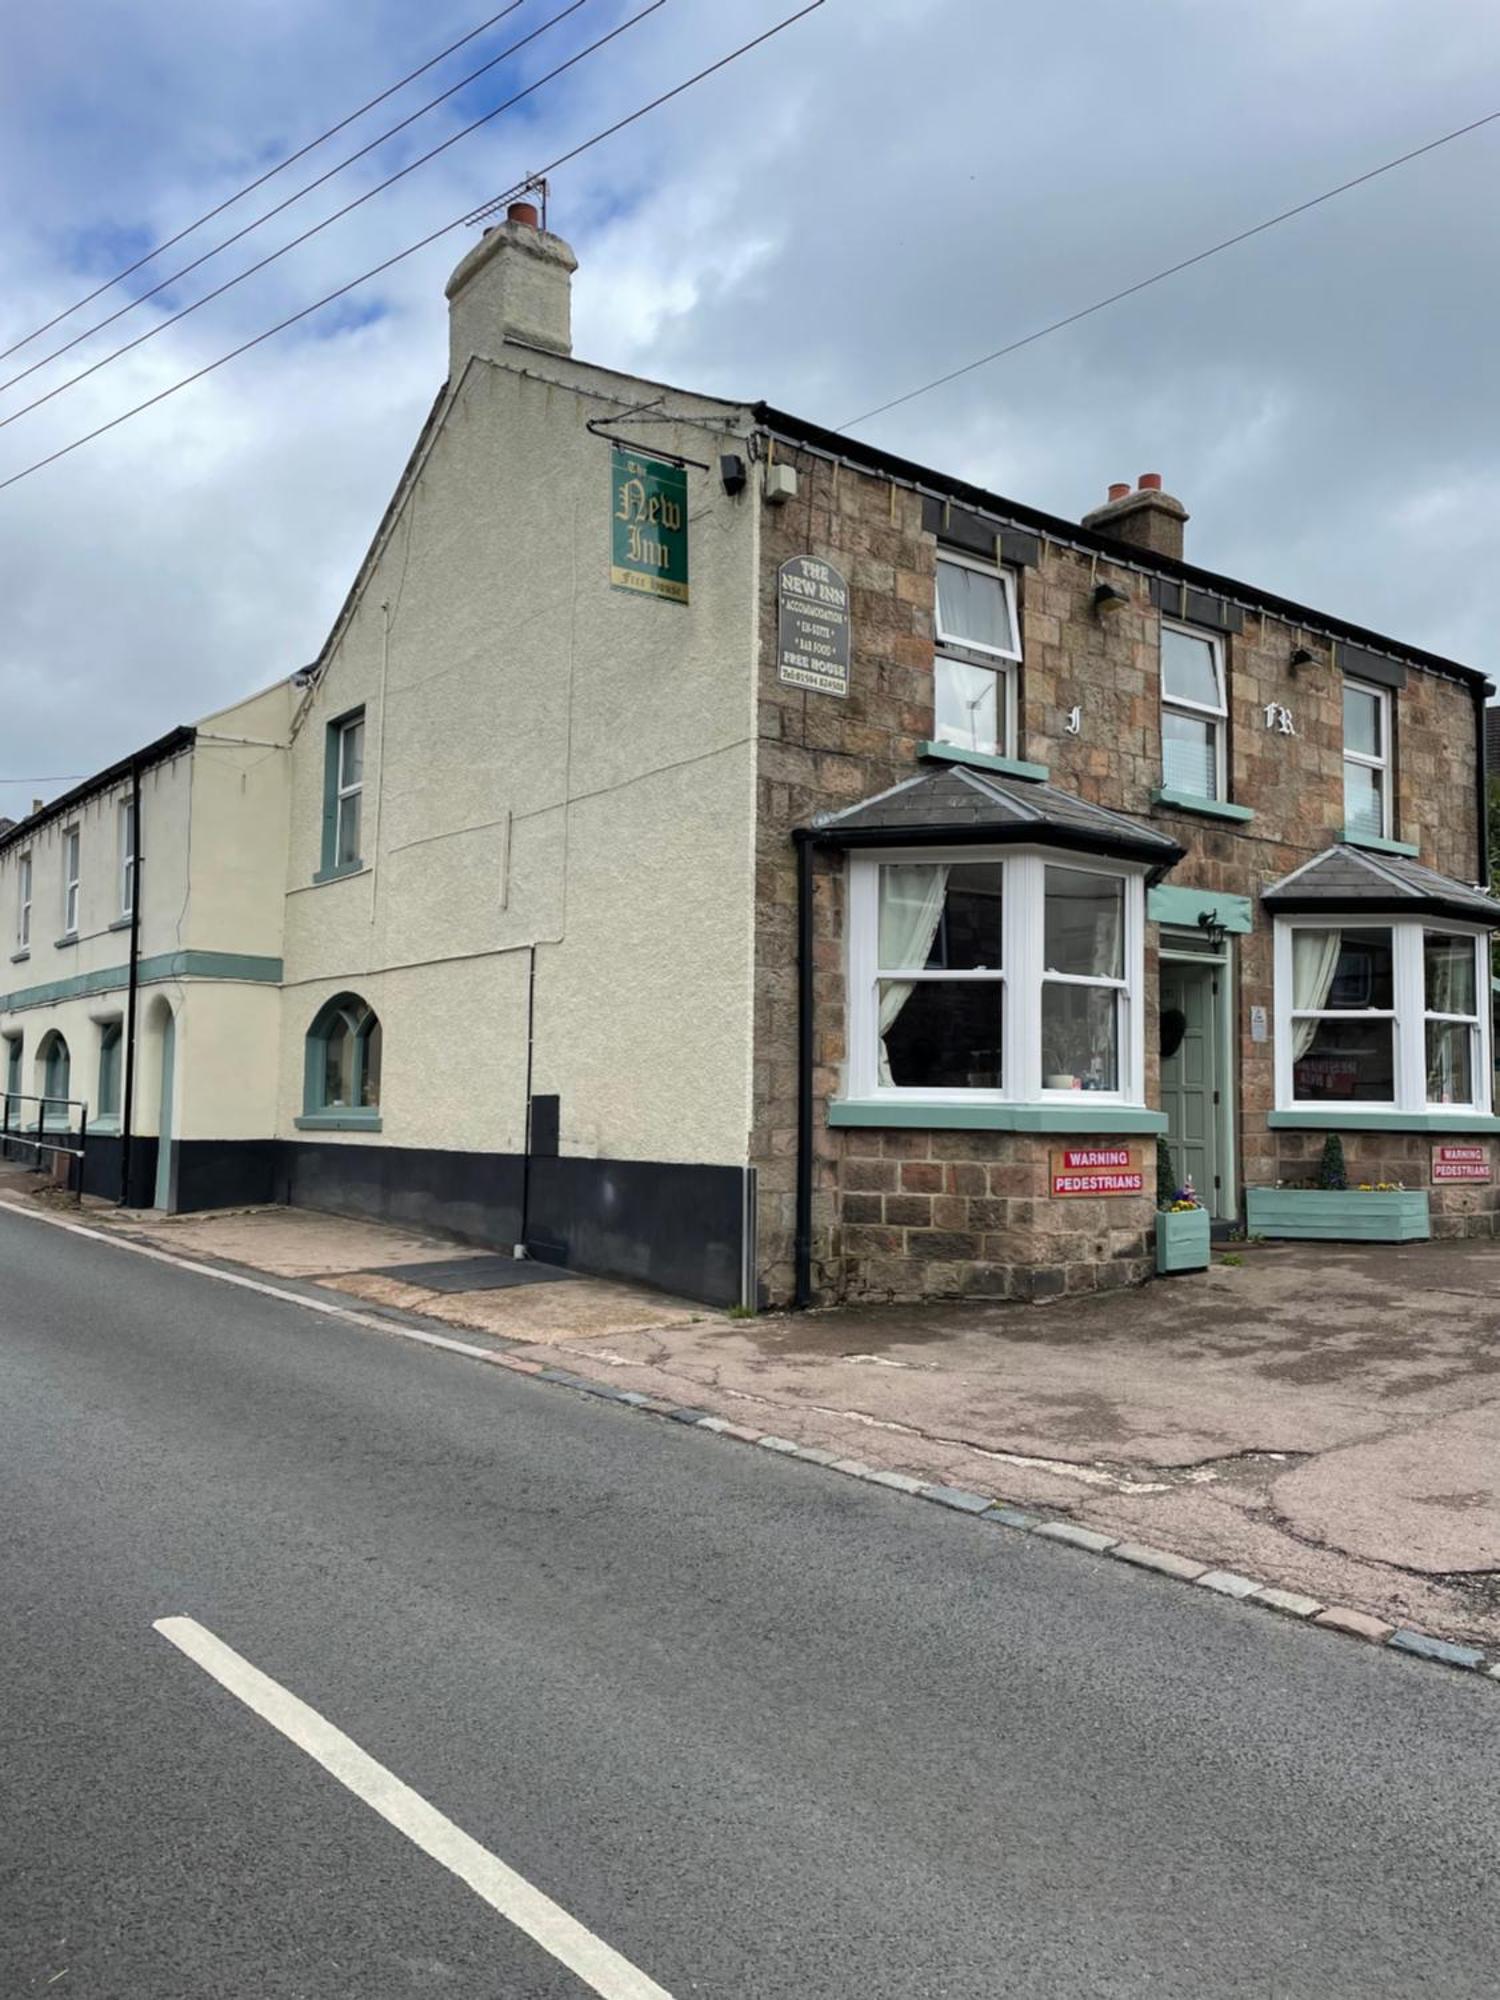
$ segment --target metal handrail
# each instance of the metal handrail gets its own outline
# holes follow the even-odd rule
[[[0,1110],[0,1148],[11,1145],[28,1147],[37,1153],[56,1154],[81,1161],[85,1158],[88,1126],[88,1106],[86,1101],[50,1095],[39,1095],[5,1092]],[[48,1113],[51,1107],[63,1107],[67,1120],[61,1129],[63,1138],[77,1138],[77,1146],[49,1143],[46,1138]],[[39,1106],[34,1137],[28,1134],[24,1122],[16,1124],[16,1109],[29,1104]],[[79,1112],[78,1128],[75,1136],[71,1114],[75,1109]]]

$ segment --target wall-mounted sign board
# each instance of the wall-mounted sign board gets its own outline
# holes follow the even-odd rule
[[[778,671],[781,682],[817,692],[847,696],[850,682],[851,630],[849,588],[844,576],[832,565],[810,556],[797,556],[784,561],[778,572]]]
[[[1457,1181],[1487,1183],[1491,1180],[1491,1160],[1488,1145],[1445,1143],[1434,1145],[1431,1150],[1431,1178],[1433,1183]]]
[[[1131,1195],[1145,1192],[1144,1150],[1137,1145],[1079,1147],[1054,1150],[1051,1155],[1051,1194],[1058,1197]]]
[[[686,604],[689,600],[686,469],[615,446],[612,451],[611,484],[611,586]]]

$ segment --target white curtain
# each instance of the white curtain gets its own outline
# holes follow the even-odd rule
[[[1474,972],[1475,954],[1472,940],[1428,933],[1425,942],[1426,1007],[1429,1012],[1471,1016],[1476,1013]]]
[[[1298,929],[1293,930],[1293,1009],[1319,1011],[1325,1007],[1337,967],[1341,946],[1341,933],[1337,930]],[[1300,1059],[1312,1044],[1319,1025],[1315,1018],[1293,1022],[1293,1061]]]
[[[880,870],[879,966],[912,970],[925,965],[943,912],[948,876],[946,864],[890,864]],[[884,982],[880,991],[880,1082],[889,1085],[892,1080],[885,1038],[912,993],[913,983],[909,981]]]

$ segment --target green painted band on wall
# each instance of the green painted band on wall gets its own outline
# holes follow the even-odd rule
[[[1199,917],[1207,912],[1227,933],[1248,934],[1253,928],[1253,907],[1250,897],[1214,892],[1173,884],[1154,887],[1148,890],[1146,908],[1148,921],[1190,929],[1199,928]]]
[[[951,763],[1035,782],[1046,782],[1050,775],[1049,767],[1043,764],[976,751],[932,740],[924,740],[918,746],[918,754],[922,759]]]
[[[1226,801],[1215,800],[1169,788],[1156,788],[1151,795],[1152,803],[1164,806],[1169,809],[1240,822],[1250,821],[1254,816],[1252,809]]]
[[[1500,1117],[1477,1113],[1403,1113],[1385,1110],[1348,1110],[1328,1108],[1320,1110],[1291,1110],[1273,1111],[1267,1114],[1267,1125],[1273,1128],[1327,1131],[1364,1130],[1399,1132],[1468,1133],[1500,1131]]]
[[[171,979],[214,980],[280,985],[285,974],[282,959],[227,952],[183,950],[139,959],[138,976],[140,984],[157,983]],[[116,965],[0,995],[0,1011],[13,1012],[125,989],[129,983],[129,965]]]
[[[918,1103],[846,1100],[830,1103],[827,1122],[834,1127],[878,1127],[916,1129],[959,1129],[1053,1133],[1161,1133],[1167,1130],[1166,1114],[1141,1107],[1104,1104],[1095,1109],[1069,1105]]]

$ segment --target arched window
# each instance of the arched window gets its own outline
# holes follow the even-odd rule
[[[322,1122],[366,1124],[378,1121],[381,1091],[382,1031],[379,1018],[359,996],[345,992],[326,1003],[315,1018],[307,1037],[305,1070],[304,1117]]]
[[[54,1030],[46,1034],[38,1048],[37,1063],[40,1095],[48,1100],[43,1108],[46,1122],[66,1124],[68,1117],[67,1101],[70,1092],[71,1064],[68,1044],[61,1034]]]

